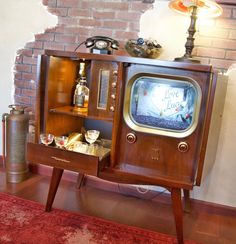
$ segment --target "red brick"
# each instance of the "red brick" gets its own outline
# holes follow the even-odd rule
[[[216,39],[214,40],[213,41],[213,47],[228,49],[236,49],[236,40]]]
[[[123,20],[135,21],[139,21],[141,14],[142,13],[132,12],[126,12],[116,11],[116,19]]]
[[[19,78],[19,81],[22,77],[22,73],[20,72],[14,72],[14,79],[18,80]]]
[[[22,89],[22,94],[28,96],[32,97],[36,95],[36,91],[31,89]]]
[[[215,27],[213,28],[205,28],[201,29],[200,34],[199,32],[199,36],[213,37],[222,38],[227,38],[229,34],[229,30],[221,28],[217,28]]]
[[[78,22],[77,18],[63,17],[64,18],[59,18],[58,23],[60,25],[70,25],[75,26],[79,23]]]
[[[16,64],[15,66],[15,70],[19,72],[19,71],[26,72],[31,72],[31,65],[21,64]]]
[[[42,2],[46,7],[48,4],[49,0],[42,0]]]
[[[226,18],[231,18],[232,16],[232,9],[228,7],[224,7],[223,10],[223,12],[221,16],[220,17],[221,19]]]
[[[35,57],[44,53],[44,50],[37,49],[33,49],[33,53],[34,57]]]
[[[139,32],[140,30],[140,25],[138,21],[134,22],[130,22],[128,23],[128,27],[130,30]]]
[[[54,39],[54,33],[45,33],[43,34],[37,34],[36,33],[35,38],[38,42],[39,40],[42,41],[47,41],[45,40],[49,41],[53,41]]]
[[[64,45],[62,44],[51,42],[45,42],[44,45],[44,49],[60,50],[64,50]]]
[[[135,39],[139,38],[138,37],[137,32],[133,32],[121,31],[115,31],[115,38],[122,40]]]
[[[68,16],[77,17],[82,17],[80,16],[85,17],[91,17],[91,13],[90,9],[82,10],[79,8],[70,8],[68,11]]]
[[[93,11],[93,18],[102,19],[114,19],[115,17],[115,11],[110,12],[112,11],[107,12],[101,11]]]
[[[225,56],[225,50],[214,48],[208,48],[202,47],[198,47],[197,50],[197,56],[209,57],[216,58],[224,58]]]
[[[100,21],[92,19],[80,19],[79,22],[80,25],[83,26],[99,27],[103,26],[102,25],[102,21]]]
[[[146,4],[139,2],[132,2],[131,5],[131,10],[140,11],[140,12],[144,12],[152,6],[152,4]]]
[[[60,26],[62,25],[50,28],[47,28],[45,31],[45,33],[64,33],[65,27],[66,26]]]
[[[57,6],[60,7],[78,7],[79,3],[79,1],[77,0],[57,0]]]
[[[226,28],[235,28],[236,24],[236,20],[230,19],[217,19],[216,21],[216,25],[217,27]]]
[[[19,80],[15,80],[14,83],[15,87],[22,88],[34,89],[36,87],[35,83],[32,83],[28,81]]]
[[[34,73],[22,73],[22,80],[36,80],[36,74]]]
[[[20,64],[22,63],[23,59],[22,55],[17,55],[15,58],[15,63]]]
[[[232,39],[236,39],[236,30],[231,30],[229,34],[229,38]]]
[[[65,51],[73,51],[77,48],[78,44],[66,44],[65,47]],[[81,49],[77,50],[78,51]]]
[[[128,11],[129,7],[129,3],[119,2],[101,2],[103,1],[97,2],[92,2],[84,1],[81,3],[81,7],[84,9],[86,9],[95,8],[96,10],[100,9],[105,11],[108,10],[124,10]]]
[[[227,51],[226,54],[226,59],[229,59],[236,60],[236,51]]]
[[[55,37],[55,42],[71,43],[75,43],[76,41],[76,36],[66,35],[56,34]]]
[[[42,49],[43,47],[43,42],[39,41],[34,41],[36,42],[29,42],[26,44],[26,48],[33,48]]]
[[[87,35],[90,30],[90,29],[85,27],[81,27],[77,26],[79,27],[69,27],[65,28],[64,33],[65,34],[73,34],[75,33],[79,35]]]
[[[22,90],[20,88],[16,88],[15,87],[14,94],[19,95],[21,95],[22,94]]]
[[[25,56],[24,58],[23,56],[23,63],[26,64],[37,64],[37,59],[35,58]]]
[[[14,99],[14,101],[18,104],[23,104],[27,105],[30,104],[31,100],[30,101],[30,97],[16,96],[15,94]]]
[[[31,50],[33,49],[19,49],[18,51],[17,49],[17,54],[20,55],[20,54],[26,56],[32,56],[33,51]]]
[[[113,30],[109,29],[101,28],[97,28],[93,30],[93,35],[96,36],[96,35],[105,36],[111,37],[113,34]]]
[[[212,42],[212,39],[211,38],[203,37],[197,37],[195,40],[195,47],[196,45],[201,46],[209,46],[207,47],[211,46]]]
[[[52,8],[49,7],[48,10],[49,12],[57,16],[61,16],[64,17],[68,15],[68,8],[54,8],[56,7]]]
[[[56,1],[58,0],[43,0],[43,3],[44,5],[52,7],[52,6],[56,6]]]
[[[115,21],[104,21],[104,27],[106,28],[121,29],[126,29],[128,27],[128,23],[124,21],[123,22],[121,21],[117,21],[113,20]]]

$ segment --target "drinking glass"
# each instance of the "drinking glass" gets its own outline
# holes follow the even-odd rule
[[[68,137],[66,136],[57,136],[53,139],[55,139],[56,146],[59,148],[64,148],[68,140]]]
[[[40,139],[43,144],[47,146],[52,143],[54,139],[54,135],[45,133],[41,134],[40,135]]]
[[[86,140],[90,145],[94,143],[97,139],[99,137],[100,131],[96,130],[88,130],[85,134],[85,138]]]

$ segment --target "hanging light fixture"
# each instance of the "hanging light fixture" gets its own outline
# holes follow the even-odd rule
[[[188,35],[187,40],[185,46],[185,54],[181,57],[175,58],[175,61],[191,62],[195,62],[199,63],[200,61],[192,57],[192,51],[194,47],[194,39],[195,41],[194,35],[196,31],[196,24],[198,17],[212,18],[216,18],[222,14],[223,10],[217,3],[211,0],[171,0],[169,4],[169,7],[175,11],[184,14],[190,15],[191,21],[190,20],[190,25],[188,29]]]

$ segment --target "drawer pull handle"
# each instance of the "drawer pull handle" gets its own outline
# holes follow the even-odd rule
[[[65,162],[66,163],[70,163],[70,161],[63,159],[53,156],[51,156],[51,158],[57,161]]]

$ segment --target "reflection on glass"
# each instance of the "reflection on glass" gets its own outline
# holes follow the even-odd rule
[[[41,134],[40,135],[40,139],[43,144],[47,146],[52,143],[54,139],[54,135],[45,133]]]
[[[100,73],[100,77],[98,87],[98,103],[97,105],[98,109],[106,109],[107,105],[108,96],[109,82],[110,71],[108,70],[102,70],[101,68]]]
[[[66,136],[58,136],[54,138],[55,140],[56,146],[59,148],[64,148],[67,143],[68,139],[68,137]]]
[[[193,120],[194,112],[196,107],[197,91],[194,85],[189,82],[170,79],[147,77],[144,76],[137,79],[134,83],[132,87],[131,94],[131,100],[130,109],[132,121],[136,124],[141,125],[148,126],[154,128],[158,128],[172,130],[183,131],[191,127]]]

